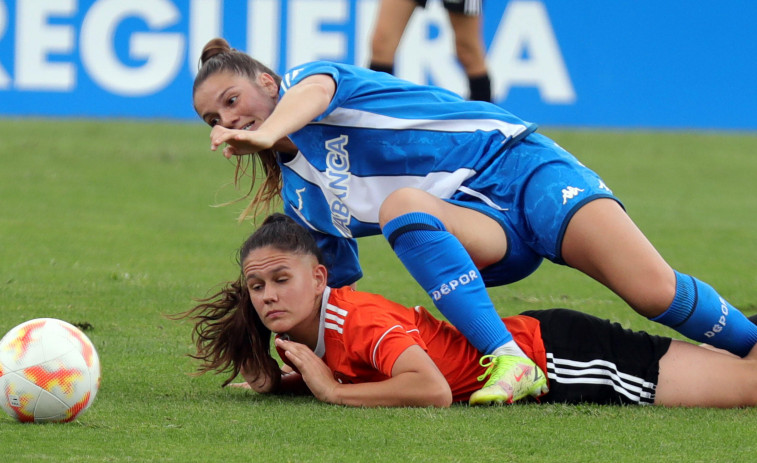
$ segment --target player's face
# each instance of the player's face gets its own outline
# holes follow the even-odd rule
[[[212,75],[197,87],[194,96],[195,109],[202,119],[210,126],[220,125],[226,128],[235,129],[256,130],[265,119],[271,114],[278,100],[278,87],[272,77],[267,74],[261,74],[253,83],[248,77],[229,72],[220,72]]]
[[[270,247],[265,247],[252,250],[242,262],[242,270],[253,305],[264,325],[275,333],[286,333],[294,340],[305,343],[317,338],[322,294],[326,286],[327,273],[325,267],[319,264],[314,256],[286,252]]]

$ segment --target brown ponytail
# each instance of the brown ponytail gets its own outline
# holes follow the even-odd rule
[[[204,47],[201,55],[199,64],[198,69],[202,68],[202,65],[215,55],[232,51],[232,49],[229,44],[225,39],[221,38],[214,38],[209,41]]]
[[[236,156],[236,166],[234,176],[234,185],[239,188],[240,180],[244,177],[250,177],[250,187],[244,195],[233,203],[248,198],[252,195],[252,199],[238,218],[240,222],[249,216],[255,217],[262,213],[270,212],[275,205],[276,200],[281,198],[281,192],[283,184],[281,171],[275,150],[264,150],[256,153],[260,164],[255,161],[254,155]],[[221,72],[228,72],[247,77],[254,83],[260,73],[266,73],[272,76],[279,87],[281,83],[281,77],[265,65],[246,54],[232,48],[224,38],[213,38],[204,46],[200,57],[199,68],[193,87],[193,96],[200,85],[211,76]],[[262,168],[263,185],[255,191],[256,183],[259,177],[258,168]]]

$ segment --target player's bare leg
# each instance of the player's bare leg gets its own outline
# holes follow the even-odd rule
[[[757,405],[757,349],[752,349],[751,353],[744,358],[717,352],[682,341],[674,340],[669,350],[660,360],[659,375],[655,399],[655,405],[672,406],[689,406],[730,408]]]
[[[744,357],[757,343],[757,326],[707,284],[691,276],[675,271],[666,262],[615,200],[604,198],[585,204],[573,217],[566,230],[562,247],[562,256],[567,264],[580,270],[610,288],[639,313],[655,321],[670,327],[696,341],[709,344]]]
[[[412,0],[381,0],[371,40],[371,58],[370,69],[381,70],[393,74],[394,57],[408,22],[416,6]]]
[[[591,202],[583,206],[574,216],[567,228],[563,239],[562,256],[566,263],[588,275],[611,289],[642,315],[649,318],[659,315],[669,306],[675,295],[675,276],[671,268],[616,201],[602,198]]]
[[[464,69],[469,82],[469,96],[471,100],[491,101],[491,85],[487,69],[485,51],[482,35],[481,16],[470,16],[459,13],[449,12],[450,22],[454,31],[456,54]]]

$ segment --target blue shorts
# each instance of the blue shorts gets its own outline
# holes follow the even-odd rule
[[[507,252],[502,260],[481,270],[482,276],[487,286],[498,286],[521,280],[536,270],[544,258],[563,265],[561,250],[564,233],[571,218],[584,204],[599,198],[611,198],[620,203],[598,175],[583,165],[572,155],[547,137],[534,132],[515,145],[503,151],[502,155],[466,182],[448,202],[476,210],[496,220],[503,228],[507,237]]]

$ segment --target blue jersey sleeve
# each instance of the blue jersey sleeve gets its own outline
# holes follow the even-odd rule
[[[280,95],[283,96],[290,88],[306,78],[314,75],[321,74],[329,75],[334,80],[337,87],[337,91],[335,95],[326,111],[314,119],[314,121],[320,121],[331,113],[333,109],[339,106],[344,97],[336,98],[340,95],[339,88],[340,74],[338,68],[329,62],[323,61],[316,61],[299,66],[291,70],[284,75],[282,79],[282,84],[280,90]]]
[[[297,67],[286,73],[282,79],[280,93],[281,97],[294,85],[306,78],[315,75],[321,74],[330,76],[335,81],[336,89],[328,108],[312,121],[319,122],[331,114],[337,107],[350,107],[361,103],[352,100],[358,95],[367,90],[370,94],[372,89],[365,87],[368,80],[368,87],[375,85],[375,80],[387,77],[366,69],[349,67],[326,61],[314,61]],[[401,82],[392,76],[395,82]],[[362,73],[371,73],[366,76]]]

